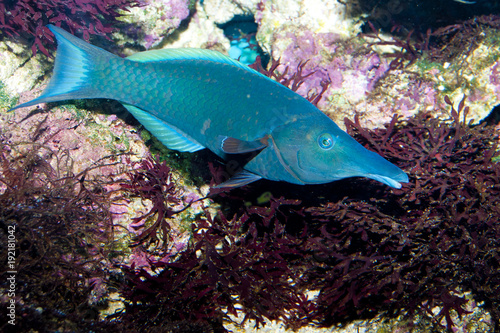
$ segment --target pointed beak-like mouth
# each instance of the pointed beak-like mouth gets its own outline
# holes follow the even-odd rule
[[[367,174],[364,176],[378,181],[394,188],[398,189],[402,187],[401,183],[405,183],[409,182],[408,175],[401,170],[401,171],[398,175],[394,177],[390,177],[374,174]]]

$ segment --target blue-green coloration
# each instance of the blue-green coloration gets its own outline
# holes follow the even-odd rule
[[[396,188],[401,188],[400,182],[408,182],[408,177],[404,172],[378,155],[367,150],[341,129],[330,119],[304,98],[278,83],[238,62],[214,51],[195,49],[170,49],[141,52],[126,58],[121,58],[89,44],[54,26],[48,26],[57,38],[58,46],[53,77],[42,96],[15,108],[30,106],[40,103],[72,99],[103,98],[118,100],[154,135],[170,149],[193,152],[206,147],[224,159],[229,154],[255,152],[256,156],[247,163],[242,171],[220,186],[234,187],[244,185],[262,178],[299,184],[312,184],[325,183],[344,178],[359,176],[371,178]]]

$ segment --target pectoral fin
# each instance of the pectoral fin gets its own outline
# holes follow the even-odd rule
[[[242,154],[255,151],[261,150],[267,146],[265,139],[261,139],[253,141],[246,141],[226,136],[217,136],[220,143],[220,148],[224,153],[229,154]]]
[[[238,172],[230,179],[218,185],[214,186],[214,188],[234,188],[243,186],[263,178],[260,176],[245,170],[241,170],[243,171]]]

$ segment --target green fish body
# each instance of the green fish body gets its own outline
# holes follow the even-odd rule
[[[53,76],[46,89],[40,97],[14,108],[30,106],[40,103],[76,99],[102,98],[119,100],[140,123],[170,149],[192,153],[206,147],[226,160],[230,154],[257,153],[236,176],[219,187],[234,187],[244,185],[262,178],[299,184],[325,183],[344,178],[359,176],[375,179],[398,189],[408,178],[404,172],[377,154],[367,150],[341,129],[330,119],[304,98],[280,84],[244,65],[215,51],[199,49],[170,49],[141,52],[126,58],[119,57],[97,47],[93,46],[57,27],[48,25],[59,41]]]

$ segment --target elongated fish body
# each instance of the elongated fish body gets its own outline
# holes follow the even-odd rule
[[[57,27],[48,25],[58,40],[58,48],[53,76],[45,91],[40,97],[14,108],[29,106],[41,103],[72,99],[103,98],[118,100],[154,135],[170,149],[193,152],[205,148],[224,158],[228,158],[228,154],[239,154],[253,151],[258,154],[244,166],[244,170],[220,186],[234,187],[244,185],[261,178],[298,184],[325,183],[346,177],[363,176],[378,180],[393,187],[401,187],[400,182],[408,182],[408,177],[404,172],[378,155],[365,149],[307,100],[280,84],[236,61],[214,51],[198,49],[170,49],[141,52],[126,58],[121,58],[81,40]]]

